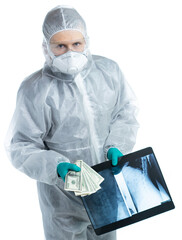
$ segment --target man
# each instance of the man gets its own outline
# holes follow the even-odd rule
[[[92,56],[89,51],[89,45],[85,22],[75,9],[67,7],[58,6],[50,11],[46,16],[43,25],[44,40],[43,45],[46,62],[43,68],[25,79],[21,85],[17,95],[17,104],[10,128],[7,149],[13,165],[18,169],[37,181],[38,192],[44,227],[45,236],[47,240],[96,239],[112,240],[116,239],[115,231],[100,236],[96,236],[88,218],[80,197],[76,197],[72,192],[64,191],[64,182],[65,176],[69,170],[81,171],[74,163],[77,159],[81,159],[91,166],[110,159],[113,165],[117,165],[118,157],[131,151],[135,143],[138,124],[135,118],[136,110],[134,94],[125,80],[118,66],[115,62],[100,56]]]

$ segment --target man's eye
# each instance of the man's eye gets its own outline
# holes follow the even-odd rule
[[[56,47],[60,48],[64,48],[65,46],[66,45],[60,44]]]
[[[80,46],[82,44],[80,42],[76,42],[75,41],[74,46]]]

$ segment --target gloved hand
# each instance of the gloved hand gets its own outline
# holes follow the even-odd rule
[[[80,167],[77,166],[77,165],[66,162],[62,162],[58,164],[57,168],[57,172],[59,176],[64,180],[62,181],[65,181],[65,177],[69,170],[75,171],[77,172],[81,171]]]
[[[118,164],[118,158],[124,155],[116,148],[110,148],[107,153],[107,158],[112,161],[112,165],[115,166]]]

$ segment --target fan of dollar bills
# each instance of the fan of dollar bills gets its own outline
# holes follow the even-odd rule
[[[100,175],[82,160],[77,160],[75,163],[77,166],[81,168],[81,172],[69,171],[67,174],[65,178],[65,182],[64,189],[68,191],[74,191],[75,195],[78,196],[84,196],[92,194],[101,189],[100,185],[104,180],[104,178]]]

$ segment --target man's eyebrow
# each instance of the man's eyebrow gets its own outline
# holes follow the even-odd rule
[[[66,43],[60,42],[49,42],[52,44],[64,44]]]
[[[77,39],[70,41],[50,41],[50,43],[55,44],[62,44],[73,43],[77,42],[82,41],[85,39],[83,38],[79,39]]]

